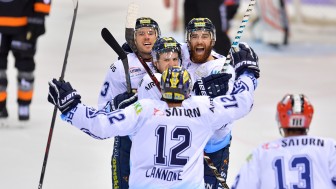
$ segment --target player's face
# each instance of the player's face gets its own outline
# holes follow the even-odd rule
[[[135,32],[135,41],[137,48],[138,51],[143,58],[149,58],[153,46],[157,38],[157,34],[155,29],[150,27],[144,27],[137,29]]]
[[[195,31],[190,34],[190,38],[189,43],[191,60],[195,63],[205,63],[210,58],[212,47],[212,39],[211,35],[209,31],[205,31],[200,30],[196,31]]]
[[[177,52],[166,52],[161,54],[157,62],[155,62],[155,65],[156,67],[159,71],[161,73],[169,67],[175,66],[179,66],[179,57]]]

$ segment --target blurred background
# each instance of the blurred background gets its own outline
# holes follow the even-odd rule
[[[288,45],[275,48],[259,41],[254,40],[251,30],[251,25],[256,17],[255,9],[240,41],[246,41],[254,48],[260,59],[261,76],[258,87],[255,93],[255,102],[254,107],[250,114],[234,124],[227,184],[232,185],[235,176],[248,155],[254,148],[266,141],[276,139],[280,137],[275,119],[276,104],[287,93],[304,93],[310,100],[316,109],[309,134],[332,138],[336,139],[336,130],[334,126],[336,122],[336,78],[335,74],[336,66],[336,0],[287,0],[290,33]],[[73,12],[73,2],[69,0],[57,0],[52,3],[51,13],[46,21],[46,34],[39,39],[38,49],[36,59],[36,77],[35,92],[31,108],[31,119],[27,122],[18,122],[17,117],[16,92],[16,72],[14,68],[13,57],[9,57],[8,72],[9,81],[8,90],[8,103],[9,119],[0,121],[0,188],[9,189],[34,188],[38,187],[53,111],[53,106],[47,102],[48,86],[47,82],[53,78],[60,78]],[[124,35],[127,8],[131,0],[118,1],[104,0],[79,0],[78,14],[64,79],[71,82],[72,86],[80,93],[85,104],[96,107],[98,95],[105,75],[111,65],[117,58],[115,52],[105,43],[100,34],[102,28],[108,28],[120,44],[125,43]],[[89,137],[83,133],[61,121],[58,113],[50,149],[43,187],[48,189],[71,188],[91,189],[96,188],[111,188],[110,158],[112,153],[113,139],[101,141]],[[161,0],[142,0],[139,9],[139,16],[146,16],[151,17],[159,23],[163,36],[172,36],[182,42],[184,41],[183,16],[183,0],[177,1],[176,8],[165,9]],[[237,14],[232,21],[229,35],[232,40],[236,34],[249,1],[241,0],[241,4]],[[174,14],[178,24],[173,27]]]

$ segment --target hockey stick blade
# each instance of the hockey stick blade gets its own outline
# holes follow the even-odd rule
[[[126,78],[127,90],[128,93],[132,92],[131,91],[131,85],[129,71],[129,67],[128,62],[127,55],[107,28],[103,28],[101,32],[101,35],[104,40],[117,54],[120,58],[123,64],[124,69]]]
[[[101,31],[101,35],[104,40],[117,54],[120,58],[120,59],[124,59],[128,57],[127,56],[123,49],[122,48],[118,43],[111,33],[109,31],[107,28],[103,28]]]
[[[126,22],[125,33],[125,38],[127,43],[130,47],[134,53],[137,53],[137,49],[134,40],[134,25],[135,27],[139,7],[137,2],[135,1],[134,1],[130,3],[127,10]]]
[[[54,127],[57,114],[57,106],[55,105],[54,107],[52,119],[48,137],[47,145],[46,147],[44,159],[42,167],[42,169],[39,182],[38,189],[42,189],[44,177],[45,172],[47,164],[49,152],[52,138]],[[76,19],[77,15],[78,5],[78,0],[75,0],[73,1],[74,5],[74,10],[73,17],[70,30],[70,34],[69,35],[66,49],[65,56],[62,68],[61,77],[60,75],[59,81],[63,81],[65,73],[69,51],[70,50],[73,33]]]

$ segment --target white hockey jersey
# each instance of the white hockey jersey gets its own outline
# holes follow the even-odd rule
[[[206,62],[207,63],[199,64],[193,63],[190,59],[189,51],[186,43],[183,43],[181,47],[182,51],[183,67],[188,70],[191,76],[193,84],[197,79],[208,76],[212,74],[220,73],[221,70],[225,61],[225,57],[219,54],[212,51],[212,55],[217,59]],[[212,153],[217,151],[227,146],[230,142],[230,135],[232,128],[232,124],[230,123],[224,128],[215,132],[214,134],[210,139],[205,148],[206,153]],[[234,91],[250,90],[252,93],[255,89],[257,80],[254,78],[246,75],[242,76],[235,81],[235,72],[234,68],[230,65],[227,69],[226,73],[233,74],[228,84],[229,88],[227,94],[231,94],[233,92],[233,88],[235,88]],[[147,75],[145,75],[139,85],[138,90],[138,99],[148,99],[146,98],[155,99],[161,99],[161,94],[150,77]],[[161,73],[154,73],[155,76],[160,82],[161,78]],[[191,95],[194,95],[192,91]]]
[[[208,153],[212,153],[217,151],[225,147],[230,141],[230,133],[232,130],[232,123],[229,123],[226,127],[216,131],[207,144],[205,150]],[[138,89],[138,99],[155,99],[160,100],[162,95],[155,85],[154,83],[148,75],[145,75],[143,79],[140,83]],[[232,91],[227,93],[228,94],[234,93],[235,94],[244,91],[248,91],[252,94],[256,88],[257,86],[257,81],[254,77],[247,74],[243,74],[235,81],[234,86]],[[161,78],[161,74],[159,73],[154,73],[155,76],[160,82]]]
[[[131,171],[129,181],[130,189],[158,189],[172,188],[181,189],[191,188],[196,189],[204,189],[203,150],[208,140],[216,130],[221,129],[225,124],[244,116],[249,112],[253,102],[252,94],[248,90],[233,96],[229,95],[219,97],[212,99],[206,96],[194,96],[185,100],[180,107],[169,108],[166,102],[149,99],[143,99],[124,109],[118,110],[108,113],[102,110],[97,111],[82,104],[78,104],[76,108],[72,109],[67,115],[63,115],[63,119],[93,137],[99,139],[109,138],[118,135],[123,136],[128,135],[132,136],[132,145],[130,157],[131,165]],[[238,106],[232,106],[233,103]]]
[[[232,189],[286,189],[302,188],[309,189],[336,189],[336,142],[335,140],[311,136],[298,136],[296,137],[287,137],[263,144],[253,151],[252,155],[248,158],[247,162],[241,169],[236,178],[236,182]]]
[[[115,96],[124,92],[126,92],[127,89],[125,73],[122,61],[118,60],[111,65],[105,77],[105,79],[98,98],[98,109],[104,108],[107,102],[112,101]],[[140,81],[147,72],[146,71],[135,54],[131,53],[127,55],[129,67],[129,71],[132,89],[137,89]],[[152,71],[156,72],[152,62],[147,62],[147,64]]]

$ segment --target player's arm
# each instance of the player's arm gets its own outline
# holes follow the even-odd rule
[[[125,78],[123,74],[123,69],[120,60],[118,60],[110,66],[110,68],[107,73],[100,91],[98,99],[98,109],[102,109],[109,103],[113,102],[114,97],[126,91]]]
[[[49,82],[49,90],[48,101],[53,104],[57,106],[62,113],[62,117],[63,119],[92,137],[98,139],[103,139],[118,135],[123,136],[129,135],[135,132],[135,127],[140,117],[139,116],[142,110],[142,107],[140,103],[122,110],[118,110],[111,112],[107,112],[103,110],[98,110],[98,111],[91,107],[88,107],[81,103],[80,99],[81,99],[80,95],[74,90],[69,82],[59,81],[55,79]]]
[[[260,167],[258,157],[258,152],[256,149],[255,151],[247,157],[246,161],[247,161],[241,168],[238,174],[235,179],[234,183],[231,189],[256,189],[260,188],[260,180],[259,176],[263,173],[260,173],[259,168]]]

